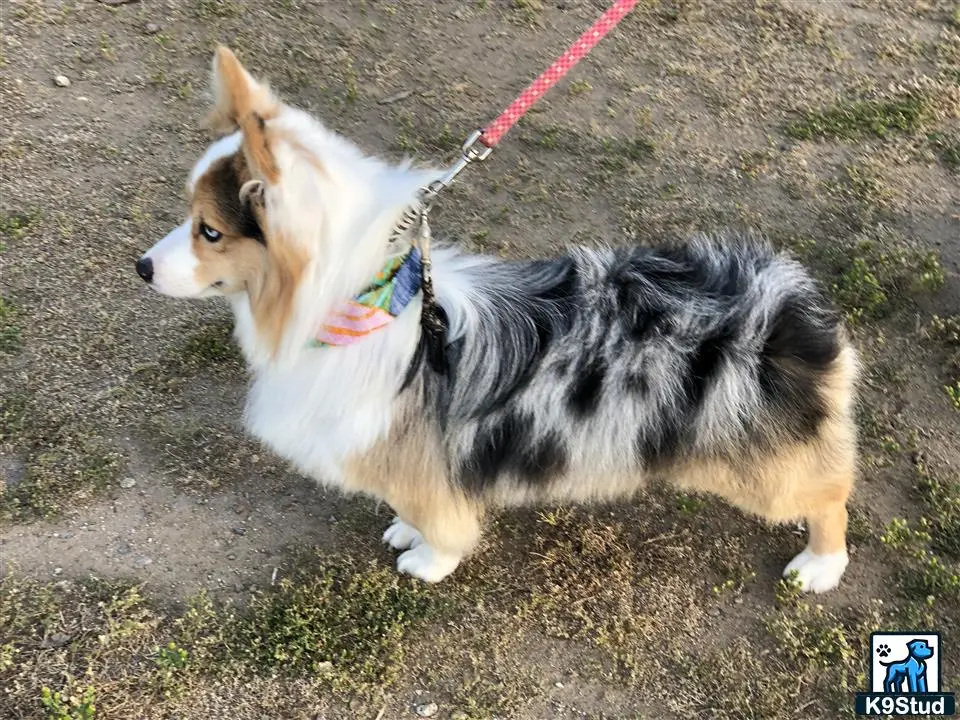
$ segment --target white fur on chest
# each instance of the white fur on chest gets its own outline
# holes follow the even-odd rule
[[[369,448],[389,433],[394,402],[419,338],[419,302],[414,302],[386,328],[353,345],[337,347],[305,348],[286,361],[253,367],[253,378],[245,409],[246,426],[251,433],[303,472],[324,484],[338,486],[343,482],[342,468],[346,459]],[[248,328],[244,317],[237,313],[237,337],[243,347]]]

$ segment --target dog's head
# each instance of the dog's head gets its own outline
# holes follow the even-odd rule
[[[174,297],[203,297],[238,292],[263,282],[272,255],[277,255],[284,243],[282,237],[268,237],[267,213],[268,195],[277,190],[282,182],[275,151],[276,140],[268,124],[277,119],[283,109],[268,88],[253,79],[228,49],[219,48],[214,59],[213,81],[217,103],[210,120],[217,129],[229,133],[211,145],[196,164],[187,182],[189,215],[183,223],[155,245],[137,262],[137,271],[155,290]],[[302,272],[303,254],[284,246],[279,254],[293,276]]]
[[[911,656],[919,660],[925,660],[931,658],[935,652],[929,645],[927,641],[922,639],[914,639],[907,643],[908,650]]]
[[[353,145],[304,112],[281,102],[266,85],[254,79],[229,49],[219,47],[213,61],[214,108],[209,120],[221,134],[195,165],[187,181],[189,212],[185,221],[147,251],[137,263],[137,272],[155,290],[171,297],[194,298],[222,295],[248,298],[258,347],[266,354],[274,354],[290,326],[314,324],[325,298],[350,296],[381,264],[390,227],[423,183],[436,175],[410,171],[408,166],[390,166],[365,156]]]

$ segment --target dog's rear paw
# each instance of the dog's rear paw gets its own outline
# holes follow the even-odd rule
[[[447,554],[439,552],[424,542],[411,549],[404,552],[397,558],[397,568],[399,572],[408,574],[430,583],[436,583],[443,579],[453,572],[460,563],[460,556]]]
[[[424,541],[421,533],[412,526],[402,521],[399,517],[395,517],[392,523],[383,534],[382,541],[397,550],[405,550],[419,545]]]
[[[788,564],[783,573],[784,577],[789,576],[793,571],[797,571],[797,581],[803,591],[811,591],[817,593],[827,592],[837,587],[849,561],[846,551],[819,555],[807,548],[800,553]]]

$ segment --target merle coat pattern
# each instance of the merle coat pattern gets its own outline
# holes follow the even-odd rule
[[[370,156],[308,114],[285,104],[247,72],[229,49],[219,48],[214,61],[214,122],[224,134],[199,159],[188,179],[189,215],[139,260],[137,271],[155,291],[181,298],[226,297],[235,315],[235,335],[252,374],[244,417],[249,431],[303,472],[327,485],[385,500],[397,513],[383,540],[400,551],[397,568],[432,583],[448,576],[477,545],[486,511],[513,504],[628,499],[652,479],[690,491],[713,493],[772,522],[806,520],[809,545],[786,566],[806,590],[823,591],[836,587],[846,567],[846,504],[854,485],[857,455],[853,417],[857,356],[822,292],[801,265],[752,237],[695,237],[687,243],[656,248],[576,249],[553,259],[510,261],[437,247],[434,254],[435,290],[446,327],[443,342],[424,351],[419,296],[385,327],[349,346],[317,349],[311,342],[324,319],[366,286],[388,258],[409,250],[409,236],[397,231],[424,187],[441,173],[387,163]]]

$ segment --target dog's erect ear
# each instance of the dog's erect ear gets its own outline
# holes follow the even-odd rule
[[[278,177],[276,164],[270,149],[265,122],[278,114],[278,103],[266,84],[258,82],[246,71],[232,51],[223,46],[218,46],[213,63],[213,86],[215,97],[215,107],[207,121],[210,126],[222,132],[232,132],[239,128],[243,133],[243,150],[252,176],[274,184]]]
[[[278,105],[268,86],[255,80],[245,69],[231,50],[224,46],[218,46],[213,61],[213,88],[215,99],[215,106],[208,120],[209,125],[222,132],[230,132],[242,126],[248,115],[255,114],[267,120],[273,117],[277,114]]]

